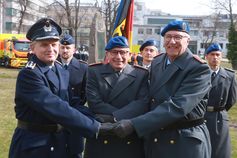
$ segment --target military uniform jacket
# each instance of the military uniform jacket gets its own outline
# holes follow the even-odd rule
[[[210,92],[209,93],[208,107],[213,107],[218,108],[222,107],[226,110],[223,110],[215,112],[211,112],[207,111],[205,115],[207,127],[208,127],[211,139],[212,149],[212,158],[230,158],[231,156],[231,148],[229,132],[229,121],[227,111],[235,104],[236,100],[237,85],[236,84],[235,75],[234,71],[223,68],[220,68],[218,73],[212,82],[212,87]]]
[[[99,114],[103,114],[112,115],[118,120],[125,119],[129,119],[142,114],[147,111],[148,79],[148,72],[146,69],[139,67],[134,67],[128,64],[121,73],[121,74],[117,80],[116,75],[110,64],[98,64],[89,67],[88,71],[87,96],[88,103],[89,107],[94,113]],[[115,136],[101,136],[96,140],[87,140],[85,152],[85,158],[95,158],[99,157],[108,158],[114,157],[112,158],[142,158],[144,157],[142,141],[134,134],[124,139],[121,139]]]
[[[77,109],[84,114],[89,117],[90,117],[94,114],[91,114],[87,107],[84,106],[86,99],[85,93],[86,85],[87,71],[88,67],[85,61],[78,60],[74,57],[73,57],[69,64],[67,69],[69,72],[69,95],[70,105]],[[69,142],[69,150],[71,154],[75,154],[74,155],[82,152],[84,148],[84,141],[83,137],[79,136],[78,133],[79,132],[77,132],[70,135]],[[61,62],[61,58],[59,58],[60,63]]]
[[[83,61],[78,60],[74,57],[73,57],[68,66],[69,75],[69,80],[70,90],[69,94],[71,99],[70,98],[70,103],[72,106],[83,105],[85,104],[86,100],[85,91],[86,87],[86,83],[87,69],[88,68],[87,64]],[[60,57],[59,60],[61,63]]]
[[[90,119],[70,106],[68,103],[68,83],[69,77],[67,72],[62,69],[61,65],[55,62],[55,67],[56,73],[46,65],[39,60],[38,60],[35,55],[29,65],[21,70],[17,78],[15,100],[15,110],[17,119],[23,121],[33,124],[45,125],[52,124],[60,124],[66,129],[60,132],[48,133],[35,132],[16,127],[11,144],[9,158],[16,158],[64,158],[68,157],[66,148],[67,144],[67,138],[64,131],[78,131],[82,136],[92,137],[97,133],[99,124],[97,121]]]
[[[205,97],[211,87],[210,80],[210,71],[208,65],[197,59],[190,52],[186,52],[178,57],[170,65],[166,65],[167,61],[167,54],[161,54],[154,59],[151,66],[150,83],[150,112],[132,119],[132,122],[136,131],[140,137],[145,137],[146,141],[145,147],[147,156],[149,158],[158,158],[156,157],[169,158],[173,157],[180,158],[186,157],[199,158],[210,158],[210,151],[208,130],[204,124],[193,127],[181,129],[165,129],[187,121],[199,119],[204,117],[206,106],[206,101]]]

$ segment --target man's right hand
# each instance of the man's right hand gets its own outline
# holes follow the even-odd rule
[[[113,134],[113,131],[112,131],[115,126],[115,124],[109,123],[101,123],[101,125],[99,129],[99,135],[108,135],[109,133],[109,135]]]
[[[114,117],[112,115],[100,114],[96,114],[95,117],[96,120],[102,123],[111,122],[109,123],[114,123],[115,121],[114,122]]]

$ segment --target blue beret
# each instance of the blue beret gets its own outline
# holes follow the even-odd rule
[[[74,38],[70,35],[68,34],[66,34],[61,38],[60,43],[63,45],[68,45],[75,44]]]
[[[222,51],[222,50],[221,46],[217,43],[214,43],[212,44],[206,49],[205,54],[208,54],[213,51]]]
[[[107,51],[112,49],[116,47],[123,48],[129,48],[128,40],[123,36],[116,36],[112,38],[108,41],[108,42],[105,48],[106,51],[107,49]]]
[[[26,35],[27,39],[28,39],[32,41],[42,40],[49,39],[58,39],[62,32],[61,28],[53,19],[49,18],[43,18],[39,20],[36,23],[31,26]]]
[[[189,33],[190,29],[188,23],[187,23],[183,21],[176,20],[169,22],[167,26],[166,24],[166,27],[162,30],[161,35],[164,36],[166,32],[173,30],[177,31],[181,31],[184,32]]]
[[[150,46],[156,46],[154,47],[158,48],[158,42],[155,40],[148,40],[144,42],[141,46],[139,50],[142,51],[145,47]]]

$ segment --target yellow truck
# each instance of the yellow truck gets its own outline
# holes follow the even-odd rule
[[[25,66],[27,62],[27,53],[28,55],[30,41],[26,39],[25,34],[0,34],[0,63],[2,66],[9,67],[20,68]]]

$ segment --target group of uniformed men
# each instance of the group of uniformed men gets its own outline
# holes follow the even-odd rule
[[[124,36],[111,37],[105,48],[107,62],[92,64],[88,67],[86,63],[77,60],[73,55],[75,48],[74,39],[69,34],[59,38],[62,31],[59,25],[50,18],[42,18],[33,25],[27,33],[27,38],[32,41],[30,47],[34,55],[24,68],[19,73],[16,84],[15,105],[17,124],[12,140],[9,153],[9,158],[81,158],[84,147],[84,136],[86,138],[84,158],[222,158],[230,158],[230,143],[227,112],[236,101],[236,83],[234,71],[219,67],[222,56],[221,47],[217,44],[212,44],[206,51],[207,64],[189,51],[188,46],[190,39],[188,23],[182,21],[171,21],[160,34],[164,37],[164,47],[167,52],[157,55],[156,42],[151,40],[146,41],[140,48],[149,60],[145,63],[147,68],[129,65],[130,53],[128,42]],[[89,108],[83,105],[87,102]]]

